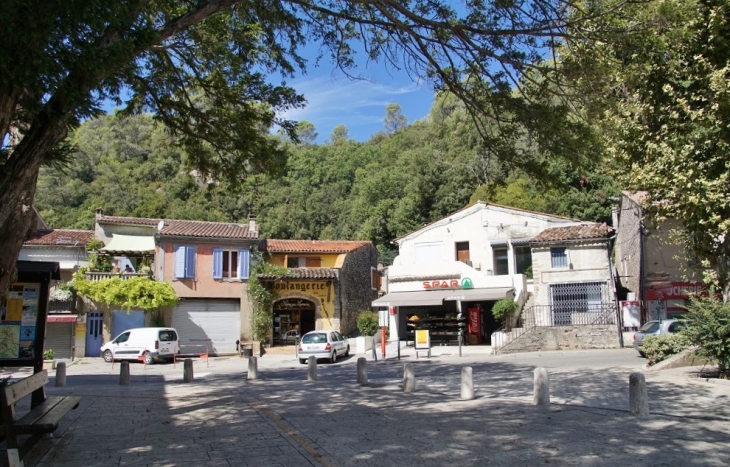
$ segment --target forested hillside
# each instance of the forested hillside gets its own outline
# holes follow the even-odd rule
[[[309,144],[316,129],[306,122],[300,124],[300,142],[280,141],[290,149],[288,161],[279,176],[253,174],[235,186],[228,183],[202,179],[189,167],[187,156],[148,114],[126,118],[110,115],[85,122],[70,138],[77,151],[69,166],[43,168],[39,180],[36,205],[46,222],[54,228],[92,229],[95,208],[100,207],[109,215],[243,222],[251,215],[257,216],[262,237],[302,239],[363,239],[375,242],[383,262],[390,263],[396,251],[390,241],[479,199],[499,204],[596,221],[609,221],[613,197],[619,192],[610,179],[592,165],[590,154],[568,155],[558,161],[526,150],[519,151],[519,162],[484,148],[465,110],[443,98],[436,103],[429,117],[409,125],[397,105],[390,105],[384,115],[384,130],[362,143],[348,140],[345,127],[336,128],[327,144]]]

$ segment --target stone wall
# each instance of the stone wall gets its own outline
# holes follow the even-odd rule
[[[339,277],[340,289],[337,305],[341,305],[340,312],[334,316],[340,317],[339,328],[341,333],[345,335],[352,333],[357,329],[357,318],[360,311],[370,310],[372,301],[377,298],[377,290],[372,289],[371,278],[371,268],[377,267],[377,251],[371,243],[348,253],[341,268]]]
[[[529,331],[510,343],[504,348],[500,349],[498,353],[514,353],[561,350],[600,349],[615,349],[620,348],[619,338],[617,332],[616,325],[605,325],[603,326],[575,326],[553,327],[538,327]]]

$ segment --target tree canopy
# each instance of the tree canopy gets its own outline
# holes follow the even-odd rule
[[[598,17],[585,27],[614,32],[604,34],[604,42],[568,41],[560,54],[564,73],[579,85],[582,109],[604,140],[607,165],[626,188],[647,190],[654,202],[648,211],[660,217],[670,217],[682,221],[683,227],[679,234],[689,251],[711,268],[726,297],[730,296],[730,179],[727,156],[730,151],[730,8],[726,0],[671,0],[646,2],[624,7],[624,16],[610,20]],[[635,28],[637,24],[650,25],[645,29]]]
[[[306,99],[286,84],[287,79],[307,65],[299,49],[310,41],[322,45],[322,57],[349,74],[356,62],[356,50],[364,50],[365,59],[383,61],[396,70],[455,94],[474,117],[475,126],[483,141],[494,147],[509,148],[512,142],[527,138],[551,151],[566,149],[554,133],[538,115],[551,116],[550,125],[569,114],[559,102],[525,98],[542,93],[547,85],[536,78],[552,67],[543,57],[572,25],[588,38],[592,31],[580,29],[584,16],[594,17],[597,11],[561,0],[529,0],[525,2],[470,2],[456,8],[446,1],[281,0],[277,1],[204,0],[103,2],[80,0],[49,0],[41,8],[31,0],[7,0],[0,3],[3,25],[0,43],[0,140],[3,144],[0,171],[0,294],[4,294],[14,275],[16,257],[33,220],[32,209],[40,165],[68,161],[73,154],[66,139],[68,132],[90,117],[99,116],[107,99],[124,106],[124,114],[151,112],[175,137],[175,144],[187,148],[186,164],[211,180],[226,180],[235,188],[245,177],[283,169],[287,152],[280,140],[266,135],[271,125],[279,125],[296,140],[295,123],[278,118],[280,111],[303,105]],[[511,89],[516,86],[523,88],[517,96]]]

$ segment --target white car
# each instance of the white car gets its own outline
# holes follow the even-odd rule
[[[639,353],[642,357],[646,356],[642,349],[643,341],[646,336],[655,335],[659,336],[673,334],[682,330],[686,325],[684,322],[676,319],[667,319],[663,320],[651,320],[646,322],[638,331],[634,333],[633,340],[633,346]]]
[[[336,362],[338,356],[348,357],[350,349],[348,340],[337,331],[327,330],[312,331],[304,335],[301,339],[297,348],[298,359],[301,364],[306,364],[308,357],[313,356],[317,359],[327,359],[334,363]]]

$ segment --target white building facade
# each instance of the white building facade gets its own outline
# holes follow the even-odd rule
[[[480,201],[394,241],[399,245],[399,254],[387,271],[386,295],[373,302],[373,308],[389,307],[391,316],[391,338],[410,340],[410,324],[417,320],[421,327],[428,322],[434,344],[455,344],[460,329],[464,334],[466,344],[489,344],[493,332],[501,325],[492,318],[491,309],[496,300],[511,298],[521,307],[528,298],[533,268],[530,241],[545,229],[580,224],[579,220],[490,204]]]

